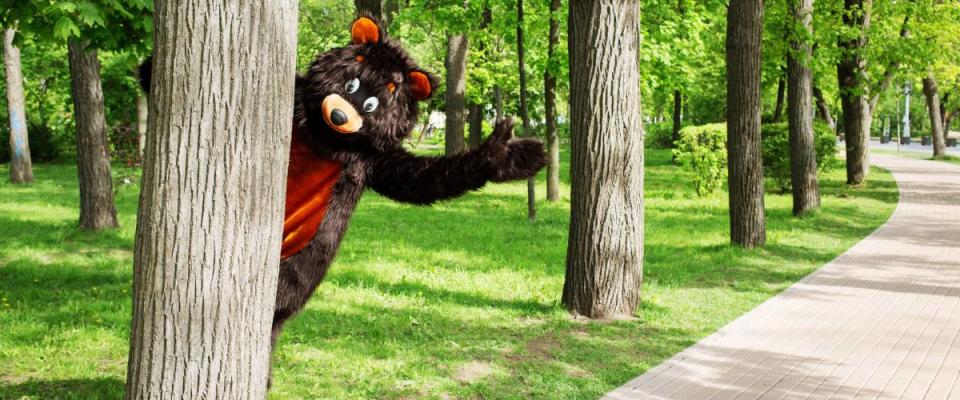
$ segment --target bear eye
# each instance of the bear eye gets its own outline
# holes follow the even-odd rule
[[[364,102],[363,107],[363,111],[367,113],[368,113],[372,112],[376,110],[379,104],[379,102],[378,98],[374,97],[368,97]]]
[[[351,94],[356,92],[359,88],[360,84],[358,79],[354,78],[346,83],[345,88],[346,92]]]

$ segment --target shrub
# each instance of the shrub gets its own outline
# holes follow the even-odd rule
[[[672,132],[673,125],[672,122],[658,122],[644,125],[645,135],[645,145],[648,147],[658,149],[669,149],[674,147]]]
[[[27,126],[28,132],[28,140],[32,162],[43,162],[55,160],[61,156],[61,146],[58,142],[53,129],[47,125],[29,119]],[[9,130],[5,130],[0,131],[0,163],[6,163],[10,161]]]
[[[681,131],[679,139],[673,152],[677,161],[680,165],[690,169],[694,176],[693,185],[698,196],[703,196],[715,192],[725,181],[727,176],[726,123],[717,123],[705,125],[684,127]]]
[[[765,177],[773,179],[782,193],[789,192],[792,188],[791,180],[789,136],[788,123],[783,123],[762,125],[761,131],[762,137],[762,154]],[[815,147],[818,169],[818,173],[834,168],[837,162],[836,153],[836,140],[835,135],[828,125],[817,122],[814,126]]]

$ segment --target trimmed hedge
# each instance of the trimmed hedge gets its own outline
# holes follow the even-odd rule
[[[693,173],[693,186],[698,196],[704,196],[714,192],[727,182],[726,122],[705,125],[684,127],[681,131],[681,136],[673,152],[679,164]],[[781,191],[788,193],[791,189],[789,139],[788,127],[785,122],[775,124],[765,124],[761,127],[764,176],[772,179]],[[836,141],[833,131],[824,124],[816,123],[814,127],[815,141],[818,165],[818,173],[834,168],[837,164],[836,151]]]

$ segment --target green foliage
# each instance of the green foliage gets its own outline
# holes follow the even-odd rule
[[[791,168],[788,123],[777,123],[775,124],[764,124],[761,129],[762,139],[762,155],[765,178],[772,178],[783,194],[791,191]],[[815,146],[818,174],[837,166],[836,147],[836,137],[833,131],[825,124],[817,123],[814,126]]]
[[[674,141],[672,136],[673,130],[673,124],[671,120],[666,122],[662,122],[646,124],[644,125],[645,139],[645,146],[650,148],[659,149],[670,149],[674,147]]]
[[[673,152],[677,161],[691,173],[693,186],[698,196],[705,196],[718,190],[725,183],[727,175],[726,124],[722,123],[686,127],[681,130],[680,137]]]
[[[27,126],[31,160],[34,162],[49,162],[60,158],[62,150],[67,145],[63,142],[63,138],[56,135],[53,129],[39,121],[33,120],[29,120]],[[9,129],[1,129],[0,135],[0,163],[6,163],[10,161],[9,146],[7,146],[9,139]]]

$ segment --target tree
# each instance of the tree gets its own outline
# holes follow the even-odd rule
[[[559,142],[557,132],[556,101],[556,91],[557,81],[553,67],[555,54],[555,49],[559,42],[559,23],[557,15],[561,4],[560,0],[550,0],[550,17],[548,37],[547,67],[544,73],[544,88],[547,148],[548,161],[547,170],[547,200],[552,202],[559,201]]]
[[[296,58],[297,6],[293,0],[220,4],[216,3],[158,2],[152,90],[146,152],[135,249],[133,312],[126,392],[128,399],[265,399],[269,366],[270,334],[278,273],[283,215],[285,168],[288,160]],[[186,40],[194,32],[217,32]]]
[[[788,90],[787,106],[790,150],[793,211],[794,216],[800,216],[819,207],[820,203],[819,187],[817,177],[817,163],[813,120],[814,114],[812,90],[812,72],[806,64],[812,60],[812,50],[809,39],[812,35],[813,0],[788,0],[790,14],[794,27],[791,36],[787,62]]]
[[[142,163],[145,144],[146,144],[146,136],[148,112],[148,104],[146,96],[142,95],[138,95],[136,100],[137,116],[137,126],[138,148],[139,157]]]
[[[26,120],[23,81],[20,58],[20,52],[13,42],[17,31],[11,27],[4,31],[4,62],[6,81],[7,103],[10,126],[10,135],[9,139],[10,151],[10,182],[16,184],[32,183],[33,179],[32,165]]]
[[[817,109],[820,116],[828,126],[832,129],[836,129],[836,123],[832,115],[831,111],[821,90],[817,86],[813,86],[813,95],[815,99]]]
[[[479,148],[482,141],[483,109],[483,104],[475,100],[470,102],[468,109],[469,127],[468,141],[470,149],[474,149]],[[482,15],[482,19],[479,26],[480,31],[485,30],[492,20],[492,12],[488,3],[485,3]],[[485,49],[484,43],[478,40],[477,47],[477,52],[482,55]]]
[[[639,303],[643,253],[643,130],[640,105],[640,78],[638,60],[639,34],[639,2],[616,0],[569,1],[568,40],[570,62],[571,180],[571,213],[563,303],[572,313],[590,318],[628,318],[633,316]]]
[[[393,15],[398,11],[399,3],[397,0],[354,0],[355,7],[357,12],[368,14],[380,22],[384,29],[388,28],[392,21]]]
[[[465,148],[464,138],[465,114],[466,66],[467,61],[468,39],[464,33],[447,33],[447,50],[445,63],[446,71],[445,113],[446,117],[445,128],[445,154],[453,154],[463,152]]]
[[[527,94],[526,75],[524,53],[524,23],[523,0],[517,0],[517,32],[518,72],[520,87],[519,101],[520,100],[519,110],[523,125],[524,136],[532,136],[529,113],[527,102]],[[527,181],[528,207],[528,219],[533,222],[536,218],[536,205],[535,201],[536,183],[536,177],[532,177]]]
[[[932,72],[929,72],[927,76],[923,79],[923,92],[925,96],[931,124],[931,133],[933,144],[933,157],[940,158],[946,155],[945,138],[945,131],[942,117],[941,116],[941,107],[937,84],[936,80]]]
[[[726,45],[727,79],[727,133],[729,204],[731,242],[747,248],[762,246],[765,242],[763,171],[761,155],[761,93],[761,40],[763,25],[763,0],[732,0],[728,9]]]
[[[782,76],[778,79],[778,83],[776,103],[773,116],[773,122],[776,123],[780,122],[782,118],[783,108],[785,98],[786,82]]]
[[[115,210],[109,151],[107,143],[107,127],[104,115],[104,102],[100,77],[100,66],[96,49],[90,49],[86,44],[72,38],[68,44],[68,54],[74,106],[74,112],[77,128],[76,134],[78,169],[80,193],[80,227],[84,229],[97,230],[117,227],[118,223]]]

